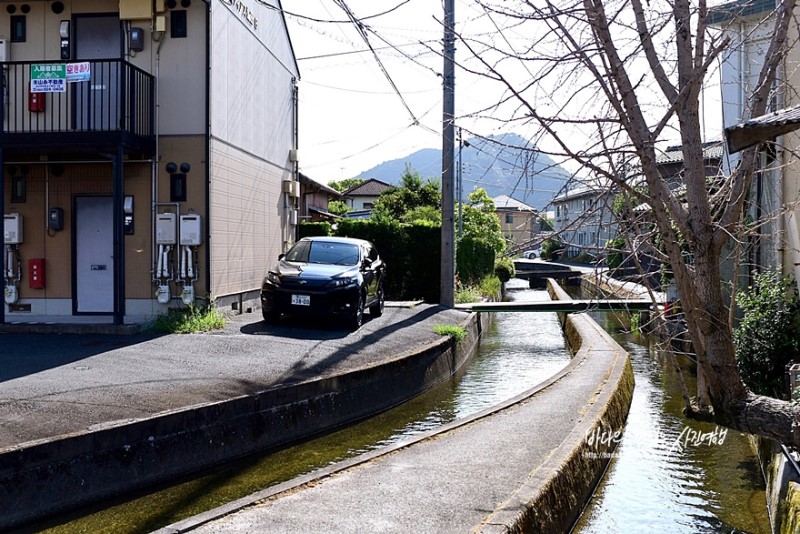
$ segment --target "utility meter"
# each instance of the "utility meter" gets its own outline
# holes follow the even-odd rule
[[[4,214],[4,244],[9,245],[22,244],[22,216],[18,213]]]
[[[163,213],[157,214],[156,223],[156,243],[160,245],[175,245],[177,241],[176,223],[177,219],[175,213]]]
[[[180,245],[193,246],[197,246],[202,243],[201,224],[201,219],[200,215],[194,214],[180,215]]]

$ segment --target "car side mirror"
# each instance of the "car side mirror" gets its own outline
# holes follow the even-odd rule
[[[278,261],[280,261],[284,259],[285,255],[285,253],[282,253],[278,255]]]

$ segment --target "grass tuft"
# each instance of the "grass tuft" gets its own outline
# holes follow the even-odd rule
[[[457,325],[435,325],[433,329],[438,335],[447,336],[454,338],[456,342],[460,342],[465,338],[467,333],[464,327]]]
[[[181,334],[203,332],[224,328],[226,321],[224,316],[215,306],[201,307],[190,306],[186,308],[168,310],[168,313],[157,316],[150,325],[149,330],[158,333],[177,333]]]

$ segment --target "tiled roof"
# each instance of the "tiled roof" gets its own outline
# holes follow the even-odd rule
[[[492,199],[497,210],[505,210],[528,211],[535,212],[536,209],[506,195],[501,195]]]
[[[376,179],[369,179],[364,182],[345,191],[342,195],[349,196],[378,196],[382,193],[390,189],[394,188],[394,186],[380,181]]]
[[[708,25],[718,25],[724,23],[728,23],[736,19],[768,13],[775,9],[775,0],[735,0],[735,1],[710,8],[706,21]]]
[[[661,153],[657,155],[657,164],[662,165],[676,163],[682,163],[684,159],[683,156],[682,144],[669,147]],[[704,143],[703,150],[704,159],[709,160],[722,158],[723,151],[722,142],[720,141],[713,141],[711,142]]]

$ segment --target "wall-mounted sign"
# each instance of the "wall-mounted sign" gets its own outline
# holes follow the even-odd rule
[[[258,30],[258,20],[252,10],[241,0],[221,0],[223,4],[225,4],[238,13],[241,18],[255,30]],[[268,6],[272,8],[274,6]]]
[[[66,65],[66,76],[67,82],[76,82],[89,81],[91,77],[91,62],[81,62],[79,63],[71,63]]]
[[[62,64],[33,64],[30,69],[30,91],[33,93],[66,92],[66,65]]]

